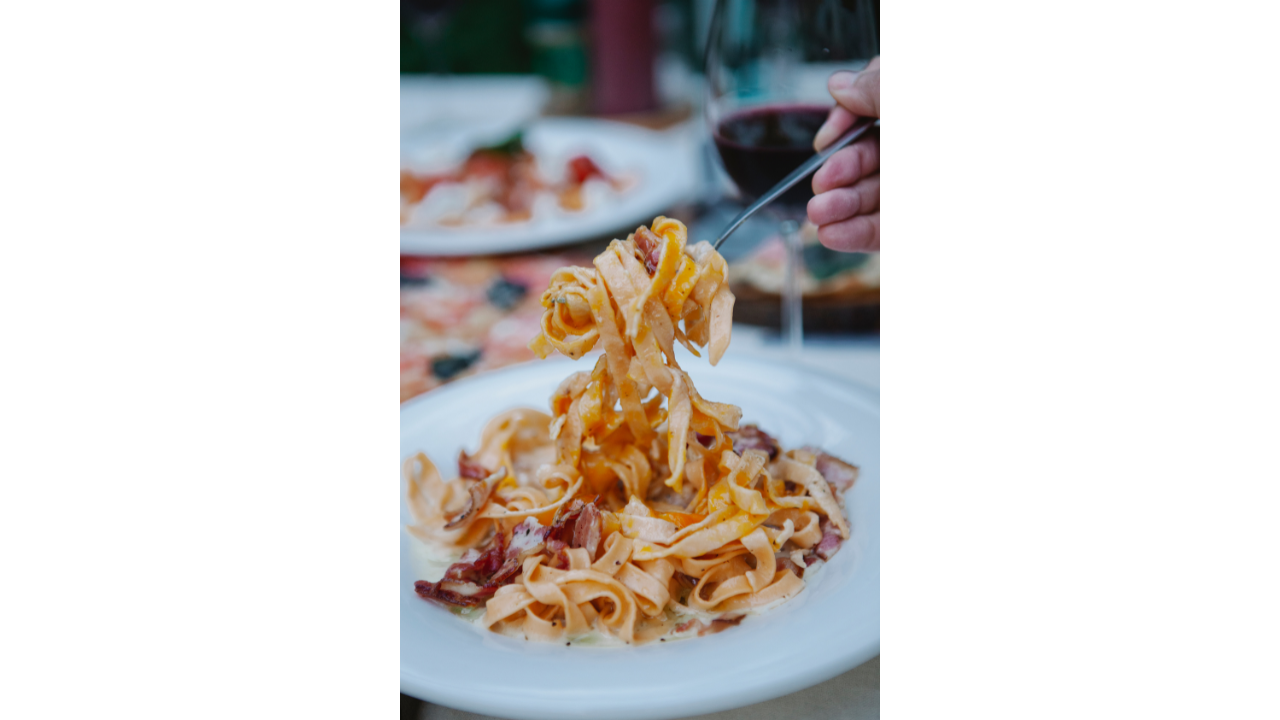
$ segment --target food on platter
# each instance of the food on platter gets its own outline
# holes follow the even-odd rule
[[[577,213],[594,203],[601,203],[630,189],[636,181],[632,175],[607,173],[589,154],[576,154],[560,164],[546,158],[541,159],[525,148],[522,134],[518,133],[502,143],[475,149],[461,164],[439,172],[421,172],[402,168],[400,177],[401,225],[457,227],[526,222],[538,214],[556,212]],[[554,165],[561,171],[558,177],[548,177],[542,167]]]
[[[675,358],[675,342],[716,365],[728,348],[734,303],[723,258],[706,241],[688,247],[685,225],[661,216],[596,256],[592,266],[557,269],[540,299],[544,315],[529,348],[543,359],[554,351],[577,360],[598,347],[603,350],[591,369],[570,374],[550,396],[550,413],[519,407],[496,416],[482,429],[478,451],[458,454],[457,476],[447,482],[425,453],[411,455],[405,464],[412,536],[450,561],[440,576],[415,582],[417,594],[455,610],[487,630],[532,640],[602,644],[635,644],[717,632],[798,595],[805,587],[804,577],[833,556],[852,532],[843,510],[843,494],[857,480],[857,467],[816,447],[786,448],[759,426],[741,423],[742,409],[703,398]]]
[[[818,243],[816,227],[806,222],[801,227],[802,249],[802,271],[798,284],[804,300],[803,319],[806,333],[873,333],[879,329],[879,253],[850,253],[831,250]],[[788,275],[787,250],[780,234],[766,238],[747,254],[734,258],[730,266],[729,281],[736,298],[735,322],[779,329],[782,322],[782,298]]]
[[[811,298],[841,296],[863,296],[879,291],[879,253],[854,253],[835,251],[821,245],[818,240],[816,227],[806,221],[801,228],[803,273],[800,279],[800,289],[806,299]],[[745,256],[735,260],[729,273],[730,285],[737,291],[741,288],[750,293],[766,293],[776,297],[782,294],[787,275],[787,248],[779,234],[767,238]]]

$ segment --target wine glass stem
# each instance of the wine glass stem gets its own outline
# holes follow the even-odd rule
[[[800,355],[803,343],[803,328],[801,282],[803,267],[801,224],[793,220],[788,220],[781,223],[780,230],[787,249],[786,276],[784,288],[781,324],[781,333],[786,339],[790,353],[794,358]]]

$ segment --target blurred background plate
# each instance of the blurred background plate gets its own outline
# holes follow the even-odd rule
[[[633,181],[625,191],[600,199],[579,212],[536,213],[530,221],[491,225],[454,227],[407,225],[401,229],[401,254],[436,256],[475,255],[523,251],[583,241],[634,229],[697,191],[698,155],[689,133],[679,130],[660,132],[612,121],[589,118],[543,118],[525,125],[524,146],[537,157],[542,173],[555,176],[572,155],[587,154],[607,172]],[[427,171],[462,162],[474,148],[500,141],[516,128],[509,122],[478,123],[470,128],[456,123],[440,123],[433,129],[421,122],[403,138],[401,165],[407,169]]]
[[[540,116],[550,96],[549,84],[541,77],[520,75],[402,76],[400,80],[400,124],[402,156],[406,148],[443,147],[473,141],[476,137],[508,135]]]

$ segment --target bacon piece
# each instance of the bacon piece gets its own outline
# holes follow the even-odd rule
[[[698,632],[699,636],[718,633],[730,627],[733,627],[741,623],[745,616],[744,614],[731,617],[718,618],[709,623],[711,624]]]
[[[424,599],[437,601],[444,604],[462,607],[472,607],[482,605],[490,595],[472,594],[464,594],[444,588],[445,581],[434,583],[419,580],[415,582],[415,589],[418,595]]]
[[[835,490],[846,490],[853,485],[859,475],[859,468],[818,448],[807,446],[802,449],[813,454],[816,459],[815,467],[819,472]]]
[[[550,549],[552,543],[565,547],[571,546],[577,518],[582,512],[585,505],[581,500],[576,499],[567,505],[562,507],[557,513],[552,524],[544,533],[544,540]]]
[[[578,498],[561,509],[552,525],[545,529],[530,519],[515,527],[510,536],[500,533],[495,534],[484,552],[468,551],[465,561],[452,564],[439,582],[417,581],[414,588],[422,598],[460,607],[478,607],[494,594],[498,588],[511,582],[520,574],[523,560],[534,553],[544,552],[552,557],[549,566],[565,570],[569,565],[565,550],[571,548],[585,548],[593,559],[599,551],[602,529],[602,516],[597,504],[598,497],[586,502]],[[483,481],[467,479],[475,484],[486,485]],[[690,579],[688,586],[693,587],[697,582]]]
[[[765,451],[768,455],[770,461],[775,460],[780,452],[780,446],[774,438],[761,430],[754,423],[740,426],[738,430],[725,433],[732,441],[734,452],[741,456],[746,450],[753,449]]]
[[[526,518],[524,522],[514,528],[510,539],[508,543],[506,555],[508,560],[515,558],[522,562],[528,556],[542,551],[545,546],[543,536],[545,530],[535,518]]]
[[[487,548],[475,559],[469,562],[461,562],[452,564],[446,572],[444,578],[450,580],[462,580],[474,582],[482,585],[486,583],[490,577],[499,572],[506,560],[507,536],[501,533],[496,533],[491,540]]]
[[[717,633],[741,623],[745,616],[744,614],[729,617],[717,618],[708,624],[697,618],[687,620],[675,626],[672,631],[677,634],[692,630],[696,630],[698,637]]]
[[[509,558],[506,535],[499,533],[494,535],[488,548],[472,561],[455,563],[450,566],[441,580],[435,583],[424,581],[415,581],[415,591],[423,598],[457,606],[470,607],[481,605],[503,585],[508,584],[520,573],[520,558]]]
[[[681,633],[693,628],[694,627],[701,624],[700,620],[693,618],[685,621],[675,626],[672,632]]]
[[[464,452],[460,450],[458,460],[459,475],[462,477],[482,480],[488,477],[492,472],[485,468],[476,460]]]
[[[822,537],[815,549],[814,552],[818,557],[825,561],[829,560],[839,549],[843,541],[837,528],[829,519],[823,519],[820,528],[823,533]]]
[[[640,254],[639,258],[644,262],[646,269],[651,277],[655,273],[660,262],[663,242],[650,229],[641,225],[632,236],[636,247]]]
[[[580,499],[575,499],[572,503],[561,508],[553,524],[545,532],[544,537],[548,550],[555,552],[567,547],[587,549],[593,560],[599,548],[601,537],[601,515],[595,500],[584,502]]]
[[[601,538],[601,515],[595,503],[584,504],[583,510],[576,520],[572,543],[573,547],[586,549],[594,562]]]
[[[790,569],[797,577],[803,578],[804,572],[805,569],[787,557],[776,557],[775,562],[778,570]]]
[[[568,558],[565,552],[566,546],[561,546],[555,553],[552,559],[548,564],[550,568],[563,570],[568,569],[570,565]]]
[[[508,560],[489,580],[484,587],[487,596],[491,596],[498,588],[511,582],[520,574],[522,568],[520,561]]]
[[[471,518],[487,501],[491,488],[486,481],[463,477],[464,482],[468,483],[468,488],[469,497],[466,505],[445,524],[444,529],[449,530],[464,526]]]

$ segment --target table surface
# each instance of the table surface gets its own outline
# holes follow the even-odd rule
[[[874,389],[879,391],[879,374],[880,344],[878,335],[823,335],[807,337],[799,354],[793,356],[789,348],[779,342],[775,334],[757,327],[735,323],[728,353],[747,355],[782,361],[794,362]]]

